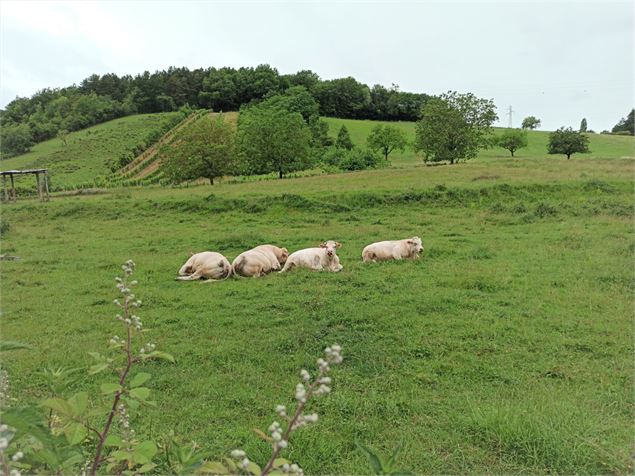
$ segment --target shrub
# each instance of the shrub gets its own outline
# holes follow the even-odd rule
[[[363,170],[371,168],[376,168],[385,165],[385,161],[382,161],[380,155],[368,149],[355,148],[351,150],[335,147],[331,147],[326,149],[322,156],[321,161],[326,167],[335,167],[341,170],[347,170],[351,171],[358,170]]]

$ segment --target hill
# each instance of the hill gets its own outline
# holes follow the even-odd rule
[[[57,138],[33,146],[31,152],[0,162],[2,170],[36,167],[47,167],[51,170],[53,189],[92,186],[97,178],[109,176],[115,184],[123,179],[154,181],[160,177],[159,163],[155,161],[160,145],[167,151],[178,143],[178,131],[174,130],[166,144],[158,144],[148,149],[142,154],[149,136],[159,136],[168,130],[170,126],[178,124],[182,117],[181,113],[159,113],[130,116],[69,134],[66,145]],[[572,160],[577,161],[595,158],[607,159],[633,157],[633,137],[627,136],[589,134],[591,154],[575,154]],[[410,142],[414,140],[414,122],[388,122],[331,118],[325,120],[329,125],[329,133],[334,139],[342,124],[347,126],[354,144],[364,147],[366,138],[374,126],[380,123],[394,125],[405,132]],[[549,134],[545,131],[528,131],[530,146],[517,152],[517,160],[536,159],[554,160],[558,158],[545,153]],[[403,167],[422,165],[421,161],[409,147],[405,152],[394,152],[389,158],[394,167]],[[500,147],[482,151],[476,160],[487,161],[509,158],[509,153]],[[138,155],[137,159],[113,176],[111,167],[123,154]],[[237,113],[225,113],[234,122],[237,118]],[[22,178],[17,181],[18,185],[28,178]],[[495,129],[495,133],[501,133],[502,129]],[[33,188],[28,181],[27,190]]]
[[[179,111],[169,113],[145,114],[124,117],[68,134],[65,144],[61,138],[51,139],[32,146],[31,151],[22,155],[0,161],[0,167],[4,170],[33,168],[37,167],[50,168],[52,190],[69,187],[75,187],[85,184],[92,184],[97,177],[111,174],[113,165],[124,155],[133,157],[147,148],[149,139],[159,137],[180,121],[183,116]],[[21,178],[16,181],[18,186],[27,182],[28,178]],[[32,181],[28,181],[27,187],[32,188]]]

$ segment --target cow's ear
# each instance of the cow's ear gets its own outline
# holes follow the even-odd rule
[[[288,254],[288,249],[286,248],[282,248],[282,250],[283,252]]]
[[[326,248],[326,243],[324,242],[320,244],[321,249],[322,248]]]
[[[341,243],[337,242],[336,242],[336,248],[340,248],[342,246]]]

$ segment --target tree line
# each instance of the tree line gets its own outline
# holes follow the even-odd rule
[[[46,88],[29,97],[18,97],[0,111],[0,131],[3,157],[24,153],[32,144],[55,137],[59,134],[80,129],[129,114],[176,111],[184,107],[211,109],[215,111],[235,111],[244,105],[259,102],[269,97],[282,94],[290,88],[303,86],[317,103],[319,115],[339,118],[413,121],[418,119],[421,108],[431,96],[401,91],[394,83],[390,88],[377,84],[371,87],[351,77],[328,80],[321,79],[318,74],[310,70],[284,75],[268,64],[255,67],[190,69],[173,67],[153,73],[147,71],[136,76],[111,74],[89,76],[78,85],[55,89]]]
[[[159,151],[163,174],[170,182],[179,183],[204,177],[213,185],[215,179],[227,175],[251,175],[274,174],[281,178],[290,173],[309,169],[319,166],[340,170],[359,170],[379,167],[387,164],[388,155],[394,150],[403,150],[406,143],[405,135],[400,131],[389,126],[378,125],[373,131],[366,147],[354,147],[346,126],[341,127],[335,141],[328,134],[329,126],[320,116],[320,106],[305,86],[293,86],[283,92],[243,106],[236,125],[230,123],[221,113],[214,118],[207,114],[181,131],[178,143],[164,145]]]

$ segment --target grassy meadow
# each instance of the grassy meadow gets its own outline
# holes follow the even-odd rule
[[[160,128],[164,121],[177,117],[180,113],[159,113],[128,116],[110,121],[78,131],[69,133],[66,139],[66,145],[59,137],[33,145],[29,153],[0,161],[1,170],[40,168],[49,168],[51,186],[70,186],[92,182],[96,177],[111,174],[110,165],[124,153],[128,152],[141,142],[153,131]],[[34,188],[33,177],[16,177],[16,185],[26,188]]]
[[[370,468],[355,446],[355,440],[387,454],[402,444],[398,467],[417,473],[626,474],[633,472],[633,306],[635,241],[633,235],[633,159],[632,138],[591,136],[591,154],[550,158],[535,144],[513,160],[501,149],[484,152],[484,157],[460,165],[427,167],[406,154],[394,158],[395,167],[381,170],[235,184],[174,188],[114,189],[89,195],[56,197],[46,204],[30,200],[2,206],[2,251],[22,259],[1,262],[2,338],[28,342],[34,349],[14,352],[5,363],[11,377],[13,396],[24,402],[46,397],[41,367],[87,367],[92,362],[87,352],[104,350],[110,337],[121,332],[112,301],[117,296],[114,279],[121,263],[130,258],[137,262],[138,296],[145,302],[139,313],[148,329],[147,339],[176,357],[176,363],[147,363],[157,407],[147,407],[130,421],[137,432],[155,437],[172,430],[185,441],[193,440],[219,457],[240,446],[256,461],[266,461],[269,449],[251,430],[266,427],[275,419],[275,404],[291,404],[300,368],[312,369],[324,346],[336,342],[343,346],[344,363],[333,371],[333,394],[315,402],[320,422],[297,433],[287,454],[310,474],[369,474]],[[206,284],[174,281],[175,273],[192,251],[217,250],[231,259],[256,244],[271,242],[295,251],[327,239],[338,239],[343,272],[335,274],[301,270],[254,279],[236,279]],[[362,247],[372,241],[420,235],[426,248],[421,260],[364,265],[360,258]],[[68,391],[97,390],[103,379],[85,376]],[[363,143],[365,121],[346,121],[354,141]],[[536,142],[547,133],[533,132]]]

